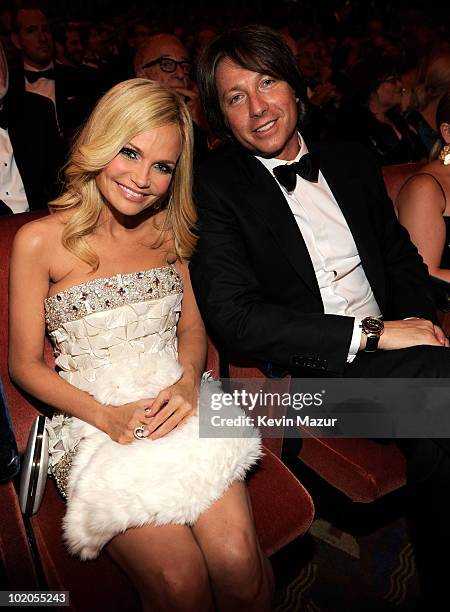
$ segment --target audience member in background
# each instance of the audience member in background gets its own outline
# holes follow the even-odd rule
[[[331,74],[331,69],[326,73],[322,72],[320,62],[318,57],[319,53],[319,42],[314,39],[304,39],[297,42],[284,30],[279,32],[293,54],[297,64],[302,72],[307,88],[307,93],[308,99],[312,106],[310,120],[308,130],[308,136],[314,140],[320,139],[328,129],[331,117],[335,114],[338,95],[335,87],[328,79]]]
[[[414,88],[410,105],[406,117],[409,123],[415,128],[426,148],[429,154],[442,135],[439,132],[439,127],[436,123],[436,115],[437,107],[442,96],[446,92],[450,86],[450,53],[439,55],[432,59],[426,70],[422,81]]]
[[[84,40],[85,51],[83,61],[84,65],[97,70],[105,69],[107,65],[108,46],[107,42],[108,36],[106,29],[103,24],[92,23],[87,26],[85,31]]]
[[[335,111],[341,96],[336,89],[336,84],[343,85],[336,82],[340,80],[331,68],[331,59],[326,45],[324,41],[313,39],[299,39],[298,46],[297,62],[304,77],[307,85],[308,97],[310,103],[316,106],[324,108],[332,106]]]
[[[405,183],[398,196],[396,202],[400,222],[408,229],[412,241],[414,242],[428,267],[430,274],[450,283],[450,89],[439,101],[436,116],[436,124],[440,133],[440,142],[436,148],[437,158],[425,166]]]
[[[58,63],[70,66],[76,68],[80,68],[83,64],[84,48],[81,39],[81,35],[78,27],[62,24],[54,30],[53,36],[54,36],[56,60]]]
[[[96,72],[104,75],[110,86],[119,82],[134,77],[134,58],[137,51],[140,47],[148,41],[152,33],[152,25],[143,16],[138,16],[126,24],[113,22],[114,32],[114,46],[113,53],[106,54],[108,46],[107,40],[105,43],[103,52],[106,64]]]
[[[295,56],[299,67],[304,78],[307,89],[308,98],[311,104],[319,106],[328,101],[332,92],[333,87],[329,83],[324,85],[320,83],[320,69],[318,61],[318,42],[314,39],[300,39],[297,44],[298,48]]]
[[[181,41],[174,35],[166,33],[161,33],[153,36],[138,49],[134,62],[135,76],[145,78],[156,81],[174,90],[182,96],[187,105],[194,124],[194,155],[197,162],[202,159],[208,154],[207,127],[200,101],[197,85],[192,81],[191,76],[193,65],[188,51]]]
[[[98,90],[93,91],[91,81],[86,79],[82,72],[70,66],[54,63],[53,58],[53,41],[48,20],[42,10],[31,5],[24,5],[14,13],[12,39],[15,45],[22,52],[22,64],[18,70],[11,74],[10,85],[12,95],[17,98],[26,91],[39,95],[49,100],[56,115],[59,128],[64,137],[69,141],[75,131],[85,119],[100,93]]]
[[[96,75],[99,80],[102,92],[106,91],[114,85],[133,76],[132,65],[129,53],[123,53],[123,44],[118,35],[116,38],[112,23],[101,22],[99,23],[90,23],[85,25],[82,30],[82,40],[85,50],[83,61],[83,65],[95,71]]]
[[[10,70],[15,69],[19,64],[20,55],[13,43],[11,39],[10,31],[0,29],[0,43],[2,44],[3,48],[7,61]]]
[[[205,48],[217,35],[217,31],[212,27],[206,26],[198,31],[195,36],[195,47],[193,57],[196,62]]]
[[[353,6],[351,0],[336,0],[329,3],[318,3],[319,15],[319,22],[327,35],[332,36],[340,43],[351,29],[353,20]]]
[[[130,49],[134,54],[142,45],[148,41],[152,34],[152,29],[150,24],[145,19],[141,18],[136,20],[135,20],[129,25],[128,30],[127,42]]]
[[[390,57],[379,57],[360,64],[355,68],[352,81],[352,91],[338,114],[330,132],[331,137],[343,140],[360,142],[372,149],[381,165],[397,164],[418,161],[426,157],[427,152],[418,135],[408,124],[399,110],[403,93],[403,86],[397,65]]]
[[[49,200],[58,195],[59,184],[57,179],[58,171],[63,162],[63,147],[52,108],[42,97],[28,92],[12,103],[8,91],[8,68],[5,55],[0,42],[0,214],[17,213],[46,207]]]

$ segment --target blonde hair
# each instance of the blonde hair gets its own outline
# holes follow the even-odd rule
[[[414,90],[415,104],[416,109],[422,111],[431,102],[439,98],[443,95],[450,85],[450,54],[442,54],[432,59],[425,72],[423,83],[417,85]]]
[[[192,123],[188,109],[178,94],[153,81],[135,78],[122,82],[112,88],[100,99],[73,145],[69,161],[65,169],[66,189],[62,195],[49,204],[51,213],[78,207],[65,225],[62,237],[63,247],[96,269],[99,263],[97,254],[88,246],[85,239],[97,226],[104,203],[103,197],[96,184],[96,176],[120,151],[133,138],[144,131],[171,124],[177,126],[181,137],[181,153],[168,192],[158,204],[158,208],[166,207],[166,214],[159,240],[153,245],[156,249],[162,244],[165,232],[172,230],[176,255],[180,258],[189,258],[194,249],[196,240],[193,230],[197,217],[192,198],[192,158],[193,140]]]

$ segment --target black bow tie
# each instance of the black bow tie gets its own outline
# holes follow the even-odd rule
[[[50,79],[54,80],[55,76],[54,68],[51,68],[46,70],[40,71],[36,71],[24,70],[25,78],[26,76],[27,81],[31,84],[35,83],[38,79],[43,78]]]
[[[292,192],[295,188],[298,175],[307,180],[313,182],[318,182],[319,166],[318,161],[315,155],[308,153],[301,157],[299,161],[291,164],[285,164],[277,166],[273,170],[274,175],[281,185],[285,187],[288,192]]]

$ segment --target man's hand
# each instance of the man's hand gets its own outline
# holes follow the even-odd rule
[[[393,350],[421,345],[426,345],[448,347],[449,342],[440,327],[427,320],[414,318],[405,320],[389,321],[384,321],[384,331],[379,340],[378,348],[384,350]],[[364,344],[366,339],[362,333]]]

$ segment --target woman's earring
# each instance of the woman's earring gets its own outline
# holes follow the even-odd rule
[[[450,165],[450,144],[447,144],[442,147],[438,157],[441,163],[446,166],[446,165]]]

